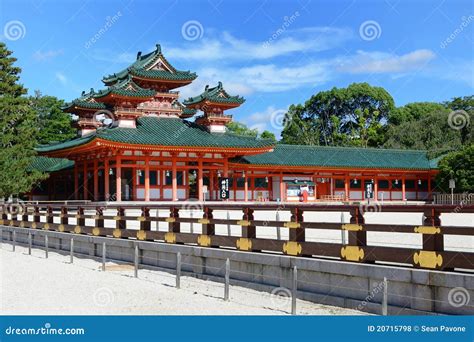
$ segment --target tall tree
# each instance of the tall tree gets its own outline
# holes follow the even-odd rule
[[[39,91],[35,91],[35,95],[30,97],[29,99],[32,104],[32,108],[36,113],[38,120],[38,125],[39,129],[38,136],[38,142],[41,144],[46,144],[55,141],[59,142],[73,138],[76,134],[76,129],[73,128],[71,115],[63,112],[61,108],[64,104],[64,100],[60,100],[53,96],[43,96]]]
[[[8,50],[5,44],[0,42],[0,130],[1,134],[0,147],[0,198],[5,198],[12,195],[17,196],[22,193],[29,191],[38,181],[44,178],[44,175],[35,170],[27,171],[27,169],[31,164],[35,155],[36,138],[38,129],[35,113],[31,108],[28,98],[24,95],[28,92],[19,82],[19,76],[21,69],[15,66],[16,58],[12,57],[12,52]]]
[[[446,112],[448,111],[444,105],[439,103],[429,102],[416,102],[412,103],[409,103],[403,106],[395,108],[389,115],[388,122],[391,125],[399,125],[403,123],[408,121],[419,120],[429,114],[436,112]]]
[[[464,144],[468,143],[472,143],[474,140],[474,95],[469,95],[471,96],[457,97],[454,98],[450,101],[444,102],[444,104],[449,110],[456,111],[461,111],[457,113],[453,113],[450,118],[452,127],[455,127],[460,130],[462,143]]]
[[[455,189],[456,192],[474,192],[474,144],[471,144],[458,151],[450,153],[439,161],[438,164],[439,172],[436,179],[437,187],[445,191],[449,191],[449,179],[454,179],[456,188]]]
[[[311,134],[318,137],[318,144],[322,145],[339,146],[349,145],[356,146],[378,146],[383,141],[384,125],[390,112],[394,107],[394,100],[384,88],[371,86],[367,83],[354,83],[345,88],[334,88],[328,91],[323,91],[314,95],[302,106],[293,106],[287,115],[288,119],[297,125],[301,125],[301,129],[293,125],[286,125],[282,132],[282,140],[286,143],[301,143],[308,139],[307,135]]]

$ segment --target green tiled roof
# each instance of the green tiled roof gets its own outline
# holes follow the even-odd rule
[[[348,167],[368,169],[407,169],[428,170],[432,168],[432,165],[427,157],[426,151],[404,150],[397,150],[366,148],[332,147],[291,145],[277,144],[272,152],[235,159],[234,162],[247,163],[257,165],[292,166],[336,167]]]
[[[203,93],[195,97],[192,97],[182,102],[186,105],[192,105],[206,100],[219,103],[226,103],[241,104],[246,101],[243,97],[237,96],[230,96],[223,88],[222,82],[220,81],[216,87],[211,88],[207,85]]]
[[[52,172],[70,168],[74,166],[74,161],[69,160],[64,158],[52,158],[41,156],[36,156],[33,161],[29,169],[34,169],[43,172]]]
[[[155,50],[143,56],[140,51],[137,55],[137,59],[131,66],[117,73],[103,77],[103,82],[106,84],[112,84],[126,77],[130,74],[147,78],[161,80],[159,79],[170,80],[175,80],[179,81],[184,80],[193,80],[198,76],[194,73],[189,71],[181,71],[176,69],[166,60],[161,51],[161,47],[158,43]],[[146,70],[150,67],[160,58],[166,65],[166,67],[171,71],[165,70]]]
[[[70,102],[65,104],[62,108],[65,112],[66,111],[76,106],[78,107],[90,109],[106,109],[106,105],[103,103],[95,101],[94,100],[95,93],[93,89],[91,89],[89,93],[87,93],[83,92],[80,98],[78,98]]]
[[[130,76],[114,84],[106,89],[100,91],[95,94],[93,98],[101,98],[111,93],[123,96],[130,97],[151,97],[155,95],[156,91],[152,89],[146,89],[142,88],[135,83]]]
[[[211,147],[234,148],[260,148],[271,147],[275,144],[272,140],[258,139],[251,137],[240,136],[229,133],[211,133],[204,127],[200,125],[180,119],[176,118],[142,117],[137,120],[137,128],[127,128],[117,127],[102,129],[83,137],[57,144],[37,147],[37,151],[41,153],[54,151],[82,145],[89,142],[97,137],[106,140],[134,144],[169,146]]]

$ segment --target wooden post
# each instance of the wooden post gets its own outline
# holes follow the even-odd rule
[[[116,217],[117,215],[116,225],[116,229],[126,229],[126,222],[123,218],[125,215],[125,209],[121,207],[118,207]]]
[[[48,242],[48,236],[45,232],[44,240],[45,238],[45,258],[48,258],[49,247]]]
[[[388,284],[387,279],[388,278],[384,277],[383,282],[383,290],[382,309],[382,315],[385,316],[387,315],[388,311]]]
[[[15,252],[16,248],[16,230],[13,230],[12,245],[12,251]]]
[[[349,231],[348,234],[349,245],[364,247],[367,246],[367,232],[363,230],[359,231]],[[363,212],[357,207],[355,208],[351,208],[350,213],[351,217],[350,220],[350,224],[355,224],[362,225],[366,222],[363,216]]]
[[[139,250],[138,245],[139,244],[135,243],[134,260],[134,277],[137,278],[138,278],[138,274],[139,256]]]
[[[177,189],[177,165],[176,156],[173,155],[172,160],[172,201],[176,201],[178,200]]]
[[[377,202],[378,202],[378,177],[374,177],[374,201]]]
[[[300,227],[296,227],[298,228],[290,228],[289,231],[289,241],[304,242],[305,240],[305,232],[304,228]],[[293,207],[295,208],[291,208],[291,222],[299,224],[303,223],[303,210],[297,207]]]
[[[296,308],[297,290],[297,268],[295,265],[293,269],[292,290],[291,313],[292,315],[296,315]]]
[[[179,251],[177,254],[177,258],[176,275],[176,288],[179,289],[180,289],[180,285],[181,269],[181,254]]]
[[[225,301],[229,301],[229,296],[230,278],[230,262],[229,258],[227,258],[225,264],[225,280],[224,295],[224,299]]]
[[[346,175],[344,180],[345,196],[345,201],[349,201],[350,197],[350,182],[349,177],[350,176]]]
[[[256,226],[252,224],[253,225],[243,225],[242,228],[241,237],[244,238],[256,238]],[[254,210],[251,208],[247,207],[243,208],[243,215],[242,220],[245,221],[250,221],[250,222],[254,220]]]
[[[30,231],[28,234],[28,254],[31,255],[32,251],[32,235]]]
[[[283,202],[284,202],[286,198],[285,193],[285,186],[283,178],[283,173],[280,173],[280,201]]]
[[[116,202],[120,202],[122,201],[121,176],[121,159],[120,155],[117,155],[116,160]]]
[[[402,178],[402,200],[405,201],[406,201],[406,188],[405,179],[405,175],[403,175]]]
[[[435,251],[440,252],[444,251],[444,234],[423,234],[422,240],[423,242],[423,250],[430,251]],[[424,212],[423,226],[428,226],[441,227],[440,212],[434,209],[426,209]]]
[[[243,174],[244,182],[244,201],[247,202],[248,202],[248,175],[245,174],[245,170]]]
[[[140,221],[140,230],[149,231],[151,230],[151,222],[147,220],[150,216],[150,209],[147,207],[141,207],[141,216],[143,219],[143,221]]]
[[[86,200],[88,199],[88,183],[87,166],[87,161],[85,160],[83,164],[83,199]]]

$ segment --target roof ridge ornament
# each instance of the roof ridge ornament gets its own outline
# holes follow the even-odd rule
[[[139,60],[142,54],[142,51],[138,51],[136,59]]]
[[[156,45],[156,52],[161,54],[161,46],[158,42]]]

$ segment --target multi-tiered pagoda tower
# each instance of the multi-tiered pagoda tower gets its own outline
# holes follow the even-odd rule
[[[129,67],[119,72],[107,76],[102,79],[107,88],[96,92],[92,88],[89,93],[83,92],[82,96],[65,106],[64,110],[78,116],[77,126],[82,136],[94,131],[104,123],[96,119],[98,114],[113,117],[116,126],[132,128],[136,126],[136,119],[145,116],[172,117],[184,119],[191,118],[196,114],[198,109],[205,113],[198,119],[199,123],[214,131],[225,131],[225,124],[231,120],[231,116],[225,115],[224,110],[236,107],[243,103],[244,99],[238,96],[230,96],[223,88],[221,83],[216,87],[210,89],[208,85],[203,94],[190,99],[184,104],[179,101],[179,92],[174,89],[190,84],[197,76],[194,72],[178,70],[171,65],[162,53],[160,45],[158,43],[154,51],[144,55],[138,52],[136,61]]]

